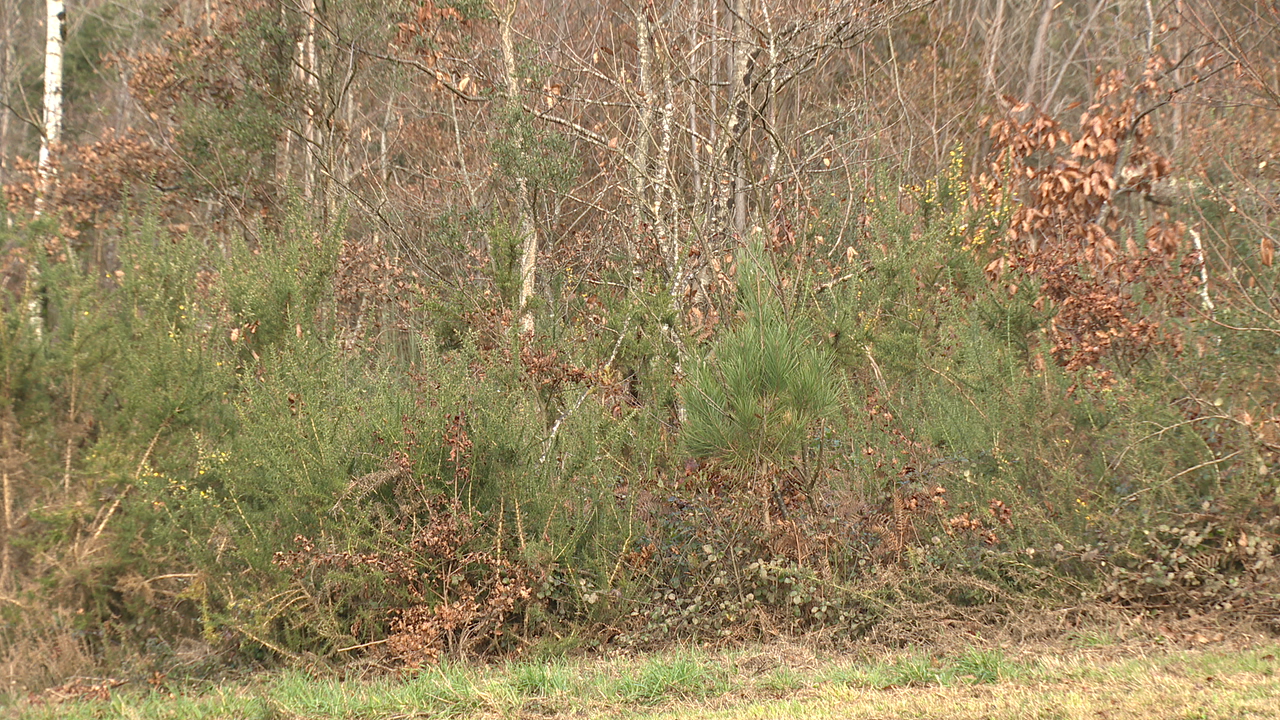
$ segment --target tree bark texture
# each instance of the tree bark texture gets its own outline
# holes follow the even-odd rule
[[[62,96],[64,23],[66,18],[64,0],[46,0],[46,38],[43,105],[42,139],[39,154],[35,213],[40,214],[57,192],[57,151],[60,144],[63,118]]]

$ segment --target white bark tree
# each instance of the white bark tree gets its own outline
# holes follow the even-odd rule
[[[10,108],[10,90],[14,64],[13,44],[14,28],[19,19],[15,4],[10,0],[3,0],[0,4],[0,186],[7,180],[9,168],[8,157],[11,113]]]
[[[63,114],[62,97],[64,27],[66,18],[64,0],[46,0],[46,35],[42,133],[37,170],[37,184],[34,202],[34,213],[38,218],[55,196],[57,189],[57,153],[60,147]],[[27,278],[27,312],[28,322],[37,339],[42,337],[44,325],[44,314],[38,290],[40,273],[34,261],[29,267]]]
[[[316,120],[316,104],[319,100],[319,71],[317,59],[316,36],[317,9],[315,0],[303,0],[302,12],[304,17],[305,29],[300,50],[300,69],[303,85],[306,89],[306,101],[303,113],[304,128],[303,135],[303,196],[309,205],[315,200],[316,163],[320,137]]]
[[[517,193],[518,230],[521,248],[521,278],[517,305],[520,315],[520,330],[521,334],[530,333],[534,330],[532,311],[529,303],[535,288],[538,240],[533,218],[528,186],[528,179],[522,175],[515,178]],[[519,0],[510,0],[500,17],[500,28],[503,69],[507,95],[506,102],[508,110],[513,112],[519,109],[519,83],[516,73],[515,54],[512,24]]]
[[[45,65],[44,78],[42,139],[39,153],[37,187],[35,202],[35,213],[40,215],[57,190],[57,175],[56,154],[61,141],[63,110],[62,102],[63,56],[63,44],[64,26],[66,17],[64,0],[47,0]]]

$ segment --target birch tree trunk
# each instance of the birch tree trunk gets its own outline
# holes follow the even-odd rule
[[[745,237],[747,206],[746,176],[749,151],[747,133],[750,120],[748,116],[748,83],[749,44],[746,37],[749,32],[747,16],[749,6],[746,0],[733,0],[732,43],[733,76],[732,81],[732,94],[734,100],[728,125],[734,150],[732,205],[733,228],[739,239]]]
[[[0,186],[3,186],[8,179],[9,164],[8,155],[11,112],[7,108],[10,104],[10,91],[13,62],[12,42],[14,28],[18,21],[18,14],[13,0],[0,0],[0,62]]]
[[[316,161],[319,139],[316,121],[315,104],[318,100],[318,73],[315,37],[316,29],[316,0],[303,0],[303,11],[305,18],[305,29],[301,51],[303,82],[306,92],[304,111],[303,196],[309,205],[315,198]]]
[[[522,334],[531,333],[534,328],[532,310],[529,303],[534,291],[538,245],[528,188],[528,178],[521,174],[515,178],[517,190],[518,231],[521,247],[521,279],[517,305],[520,313],[520,330]],[[516,70],[512,23],[519,0],[510,0],[500,19],[500,37],[507,94],[506,105],[512,116],[519,108],[519,86]],[[516,132],[517,143],[521,136]]]
[[[65,10],[64,0],[47,0],[45,61],[42,135],[37,168],[37,184],[34,202],[34,213],[38,218],[55,198],[57,190],[57,170],[56,155],[61,143],[62,115],[62,69]],[[42,339],[44,324],[43,308],[40,296],[40,274],[38,263],[32,261],[27,272],[27,320],[37,340]]]
[[[656,218],[646,218],[650,164],[650,151],[652,144],[654,110],[656,99],[652,79],[652,58],[651,27],[644,8],[637,8],[634,15],[637,51],[638,89],[640,97],[639,110],[634,142],[633,193],[632,209],[633,217],[631,259],[633,266],[633,278],[640,275],[640,266],[637,248],[644,231],[646,219],[656,223]]]
[[[1045,53],[1049,28],[1055,7],[1056,0],[1044,0],[1043,8],[1036,34],[1033,47],[1028,66],[1028,73],[1022,101],[1036,103],[1036,90],[1040,82],[1039,76]]]
[[[63,28],[65,20],[65,0],[47,0],[46,39],[43,105],[43,126],[37,173],[37,191],[35,201],[35,213],[39,216],[57,191],[57,180],[56,153],[61,140],[63,110],[62,105],[62,90]]]

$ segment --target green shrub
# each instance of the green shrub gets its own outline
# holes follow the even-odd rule
[[[803,448],[816,425],[830,416],[837,406],[837,386],[830,363],[821,350],[809,342],[805,319],[785,307],[775,290],[779,285],[776,271],[770,266],[758,241],[740,251],[737,262],[739,310],[744,320],[714,341],[706,355],[691,370],[680,392],[686,415],[682,428],[683,446],[695,457],[716,459],[742,472],[768,475],[771,468],[786,467]]]

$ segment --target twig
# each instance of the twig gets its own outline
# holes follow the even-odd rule
[[[1222,420],[1239,423],[1239,421],[1226,415],[1205,415],[1176,423],[1172,425],[1164,427],[1139,439],[1127,446],[1111,464],[1109,469],[1113,471],[1117,469],[1124,458],[1130,450],[1149,439],[1163,435],[1165,433],[1186,425],[1206,420]]]
[[[1229,324],[1213,318],[1210,318],[1214,324],[1227,329],[1245,332],[1262,332],[1276,335],[1280,335],[1280,329],[1266,327],[1244,326],[1237,326]]]
[[[593,388],[588,388],[578,399],[573,406],[565,410],[555,422],[547,439],[544,443],[543,451],[538,464],[545,464],[553,443],[564,421],[581,406]],[[626,335],[630,319],[628,318],[624,323],[613,348],[610,356],[604,368],[607,372],[611,368],[615,360],[622,342]]]
[[[931,367],[927,364],[922,364],[925,368],[938,375],[955,387],[974,407],[984,420],[989,420],[989,418],[978,403],[972,397],[961,385],[960,383],[941,371]]]
[[[889,393],[886,382],[879,366],[872,353],[871,345],[869,344],[864,346],[865,353],[871,365],[875,378],[883,396],[887,399],[889,398]]]
[[[294,661],[300,661],[302,656],[296,653],[290,651],[260,637],[250,631],[242,625],[234,625],[235,629],[254,641],[273,651]]]
[[[90,539],[91,543],[97,540],[104,531],[107,524],[134,486],[130,485],[123,490],[116,498],[109,510],[96,529]],[[140,480],[142,471],[161,434],[172,418],[171,414],[160,426],[150,442],[135,471],[134,478],[135,483]]]
[[[357,48],[353,47],[356,51],[369,57],[411,67],[431,76],[445,88],[458,98],[470,102],[485,102],[489,98],[468,93],[458,84],[449,79],[443,71],[428,66],[417,60],[383,54],[363,48]]]
[[[1186,469],[1168,478],[1158,485],[1152,485],[1138,490],[1123,498],[1120,502],[1131,501],[1144,492],[1151,490],[1158,487],[1165,487],[1180,477],[1202,468],[1222,463],[1244,452],[1243,450],[1239,450],[1221,458],[1201,463]]]
[[[338,653],[342,653],[346,652],[383,644],[389,641],[388,637],[383,639],[369,642],[348,647],[339,649],[334,652]]]
[[[824,283],[820,284],[816,290],[819,293],[826,291],[837,285],[845,282],[855,277],[857,273],[850,273],[843,276]]]

